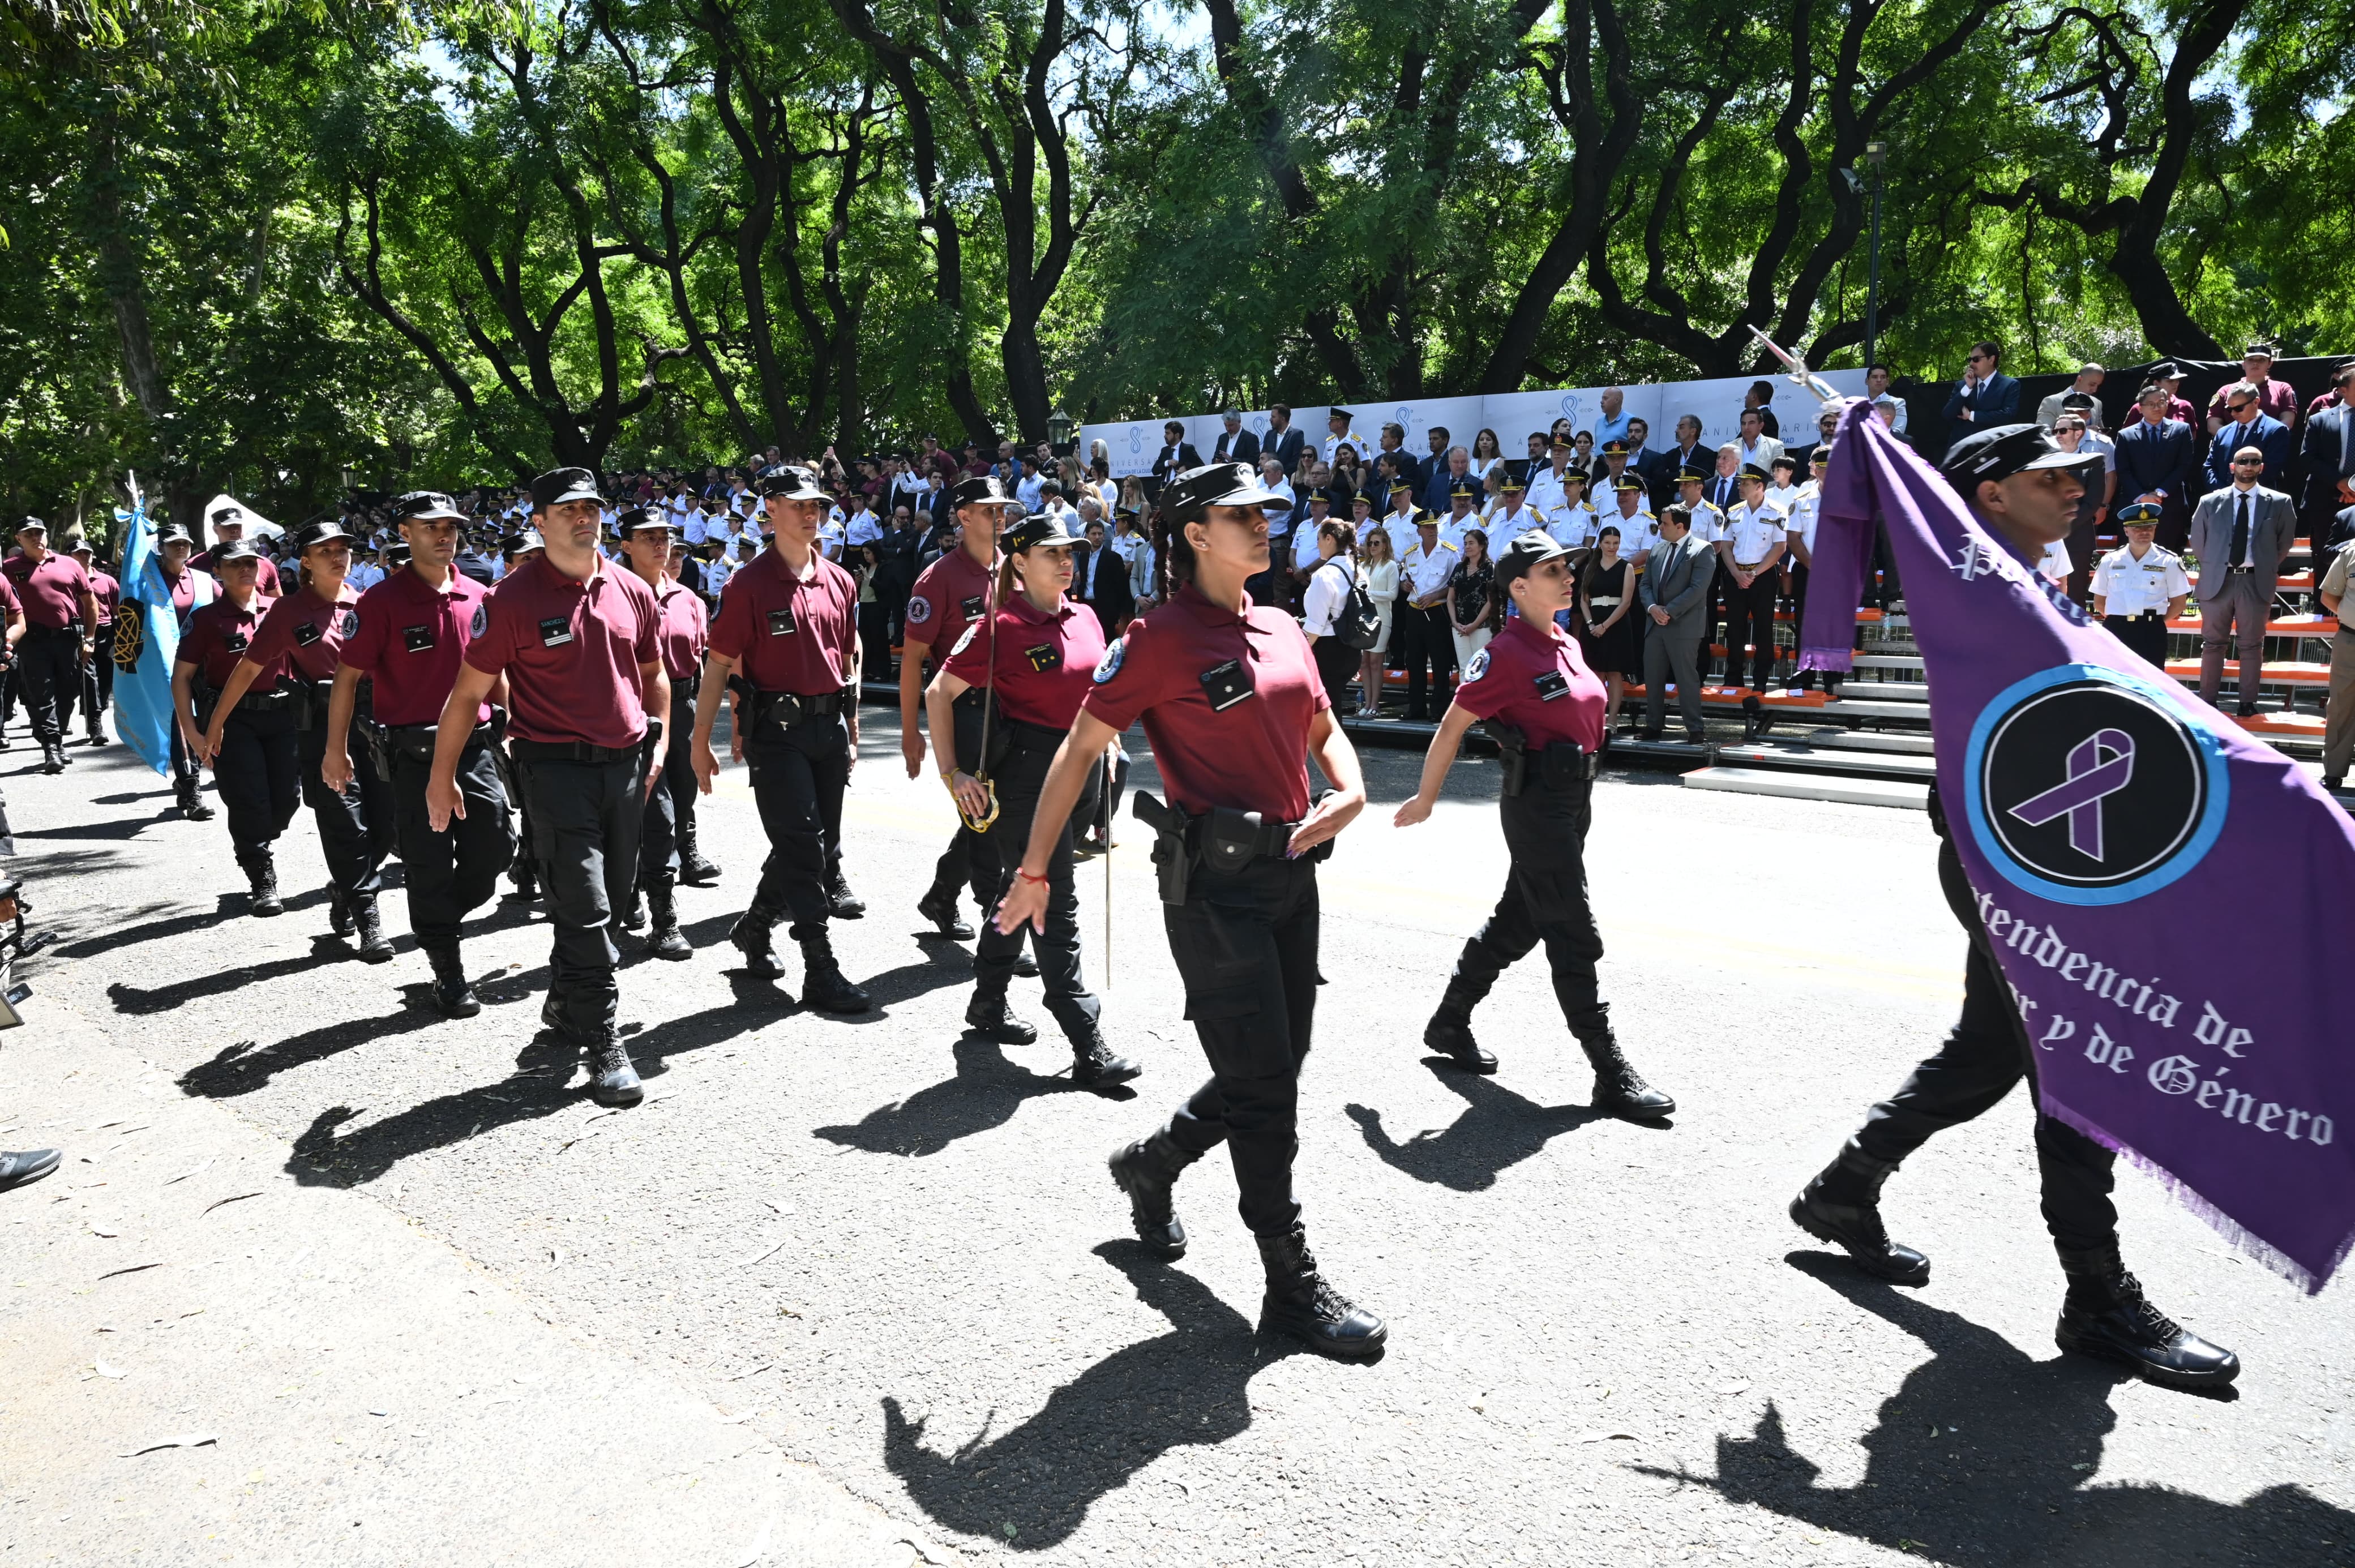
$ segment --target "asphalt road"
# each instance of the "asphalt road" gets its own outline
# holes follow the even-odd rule
[[[402,956],[369,968],[326,933],[315,833],[303,816],[282,847],[289,913],[251,920],[222,826],[173,820],[167,787],[114,746],[48,780],[20,738],[0,770],[42,916],[64,939],[33,968],[38,1000],[148,1061],[180,1093],[266,1138],[293,1184],[351,1190],[458,1252],[549,1324],[687,1395],[751,1413],[747,1430],[900,1522],[924,1556],[1094,1564],[1871,1563],[1904,1555],[1961,1564],[2355,1563],[2349,1289],[2305,1300],[2123,1168],[2126,1252],[2160,1305],[2243,1356],[2235,1398],[2168,1393],[2053,1349],[2061,1279],[2037,1217],[2026,1104],[2017,1099],[1924,1150],[1888,1189],[1891,1229],[1934,1257],[1933,1282],[1913,1292],[1869,1282],[1788,1226],[1783,1205],[1951,1021],[1964,944],[1934,886],[1932,834],[1921,814],[1689,792],[1656,776],[1611,776],[1599,786],[1589,865],[1608,948],[1604,981],[1629,1055],[1682,1106],[1665,1129],[1602,1120],[1535,959],[1510,972],[1476,1020],[1504,1070],[1487,1081],[1433,1072],[1418,1039],[1455,952],[1498,890],[1494,763],[1465,762],[1431,824],[1391,828],[1419,758],[1368,752],[1374,803],[1325,869],[1324,988],[1304,1090],[1299,1182],[1316,1253],[1338,1285],[1391,1319],[1389,1355],[1348,1368],[1254,1337],[1259,1267],[1223,1164],[1206,1160],[1178,1189],[1194,1249],[1170,1267],[1136,1250],[1103,1157],[1149,1128],[1201,1077],[1135,825],[1113,861],[1109,962],[1101,862],[1082,868],[1087,961],[1114,1042],[1147,1064],[1132,1094],[1077,1092],[1031,981],[1014,998],[1047,1038],[1013,1049],[963,1036],[968,960],[911,913],[952,816],[938,784],[904,778],[890,716],[872,711],[848,812],[848,873],[871,912],[837,929],[845,965],[882,1004],[854,1021],[801,1013],[741,970],[724,939],[763,850],[741,769],[706,804],[704,842],[727,876],[682,896],[695,961],[627,960],[621,1008],[649,1102],[602,1118],[538,1018],[549,940],[522,906],[495,905],[465,951],[489,1007],[466,1023],[432,1015],[398,892],[384,901]],[[152,1510],[146,1561],[207,1561],[138,1475],[124,1496]],[[0,1078],[19,1142],[77,1136]],[[484,1539],[529,1562],[533,1513],[496,1515]],[[55,1550],[44,1510],[0,1510],[21,1551]]]

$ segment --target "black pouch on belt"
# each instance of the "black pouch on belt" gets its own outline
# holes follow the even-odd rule
[[[1215,806],[1207,817],[1201,837],[1201,855],[1207,866],[1227,872],[1240,872],[1260,855],[1265,836],[1260,813]]]
[[[1573,743],[1564,741],[1547,746],[1542,754],[1542,775],[1545,785],[1550,789],[1565,789],[1576,783],[1590,781],[1595,776],[1595,755],[1584,752]]]
[[[1187,903],[1193,855],[1193,829],[1197,820],[1141,789],[1131,794],[1133,815],[1156,836],[1151,854],[1163,902],[1178,906]]]
[[[1516,796],[1522,793],[1527,784],[1529,761],[1526,732],[1518,727],[1497,719],[1485,720],[1485,729],[1499,748],[1502,769],[1502,793],[1508,796]]]

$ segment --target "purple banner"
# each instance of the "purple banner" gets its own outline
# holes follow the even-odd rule
[[[2043,1109],[2153,1172],[2235,1244],[2310,1291],[2318,1290],[2355,1243],[2355,1029],[2339,969],[2345,921],[2355,909],[2355,826],[2289,758],[2243,731],[2088,620],[1977,523],[1945,482],[1855,402],[1845,412],[1825,491],[1802,645],[1805,667],[1844,670],[1876,521],[1886,526],[1930,688],[1940,804],[2036,1054]]]

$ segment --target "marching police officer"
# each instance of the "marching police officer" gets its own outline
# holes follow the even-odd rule
[[[650,949],[659,957],[674,961],[690,958],[693,949],[678,924],[674,891],[680,865],[679,827],[691,818],[697,784],[690,747],[703,659],[709,642],[704,603],[674,575],[681,528],[670,511],[655,507],[628,508],[618,521],[627,564],[651,588],[659,616],[658,635],[670,688],[671,708],[664,731],[666,752],[663,768],[647,796],[638,861],[637,893],[623,926],[634,930],[647,923],[640,901],[651,911]]]
[[[1542,531],[1532,530],[1513,540],[1497,560],[1497,581],[1518,612],[1473,660],[1426,753],[1418,793],[1397,810],[1395,825],[1408,827],[1427,819],[1470,725],[1486,720],[1505,757],[1500,817],[1510,861],[1505,890],[1486,925],[1466,943],[1424,1035],[1424,1043],[1471,1072],[1493,1073],[1497,1059],[1476,1042],[1468,1019],[1501,972],[1544,941],[1558,1003],[1595,1072],[1594,1106],[1626,1119],[1655,1119],[1673,1113],[1674,1099],[1647,1084],[1623,1055],[1595,973],[1603,944],[1589,902],[1582,851],[1592,815],[1592,785],[1603,741],[1607,693],[1554,617],[1571,605],[1576,589],[1570,551]]]
[[[359,597],[353,612],[357,624],[344,639],[329,707],[321,774],[324,786],[341,793],[354,777],[348,741],[356,731],[369,752],[368,764],[391,789],[394,827],[403,869],[410,924],[433,970],[432,1001],[447,1017],[474,1017],[482,1008],[467,982],[460,944],[464,918],[489,899],[515,851],[506,798],[492,756],[491,699],[505,696],[496,683],[484,692],[453,774],[465,804],[456,819],[436,826],[428,798],[440,727],[469,643],[484,629],[485,592],[454,569],[458,532],[466,518],[446,494],[421,491],[403,494],[394,504],[407,560]],[[362,680],[368,682],[370,717],[358,717]]]
[[[227,691],[271,603],[257,592],[260,550],[242,538],[223,542],[213,553],[213,573],[222,589],[221,597],[193,613],[178,647],[172,683],[176,715],[195,761],[213,766],[238,863],[249,877],[251,912],[263,918],[282,912],[272,846],[289,824],[300,802],[299,765],[293,698],[282,657],[263,662],[233,701]]]
[[[1073,574],[1072,549],[1082,539],[1060,515],[1038,513],[1008,528],[995,619],[969,624],[926,693],[932,732],[943,739],[941,772],[966,821],[987,821],[994,787],[998,816],[993,828],[1014,845],[1027,845],[1048,769],[1067,737],[1106,648],[1102,628],[1092,612],[1065,596]],[[1053,840],[1047,861],[1048,894],[1045,928],[1035,943],[1048,1008],[1072,1046],[1074,1081],[1086,1085],[1120,1083],[1139,1075],[1139,1066],[1114,1053],[1098,1030],[1101,1004],[1082,979],[1071,826],[1067,819]],[[1021,1045],[1036,1040],[1036,1029],[1012,1014],[1006,997],[1023,940],[1018,927],[1009,934],[988,923],[976,944],[975,988],[965,1016],[969,1026],[993,1040]],[[996,697],[984,747],[969,757],[956,748],[953,704],[975,686]],[[1090,820],[1104,771],[1100,752],[1079,813]]]
[[[787,918],[805,961],[803,1005],[829,1012],[863,1013],[871,998],[843,974],[831,946],[829,928],[838,872],[842,800],[857,754],[858,663],[856,580],[824,556],[816,541],[829,499],[813,470],[780,464],[763,471],[757,481],[772,531],[771,545],[730,578],[711,632],[696,713],[692,756],[700,788],[709,794],[719,767],[709,743],[723,689],[738,676],[750,689],[736,714],[759,814],[771,847],[751,903],[729,933],[755,976],[777,979],[783,972],[771,940],[774,925]]]
[[[1388,1331],[1380,1317],[1352,1304],[1318,1274],[1292,1191],[1300,1066],[1310,1043],[1317,975],[1318,914],[1316,865],[1366,800],[1357,757],[1332,714],[1303,633],[1285,613],[1252,604],[1242,585],[1270,559],[1263,507],[1273,499],[1243,464],[1214,464],[1187,472],[1160,494],[1158,554],[1174,591],[1109,647],[1039,798],[1027,849],[996,919],[1001,930],[1043,929],[1050,897],[1052,852],[1106,747],[1141,718],[1172,804],[1136,795],[1136,814],[1156,829],[1166,929],[1212,1076],[1164,1127],[1112,1157],[1112,1175],[1129,1197],[1136,1232],[1147,1248],[1168,1259],[1183,1255],[1187,1238],[1172,1210],[1172,1185],[1186,1167],[1225,1142],[1236,1169],[1241,1216],[1257,1239],[1267,1281],[1261,1328],[1292,1333],[1324,1355],[1359,1359],[1380,1353]],[[1312,754],[1334,788],[1312,806],[1305,759]]]
[[[244,507],[225,496],[208,514],[207,523],[216,542],[214,547],[190,558],[190,567],[218,579],[218,562],[223,559],[220,547],[243,539],[250,516]],[[253,558],[256,561],[257,592],[272,601],[282,595],[282,586],[276,566],[257,546]]]
[[[271,603],[220,692],[205,741],[208,755],[220,752],[229,715],[255,688],[270,691],[272,669],[282,671],[276,687],[288,694],[293,717],[301,794],[314,814],[330,877],[329,925],[336,935],[357,935],[359,957],[371,964],[391,961],[394,948],[383,933],[378,908],[378,868],[393,839],[391,786],[369,770],[338,788],[329,788],[322,776],[333,688],[344,644],[357,626],[357,596],[347,585],[352,538],[339,520],[330,517],[306,525],[293,538],[305,575],[303,588]]]
[[[171,604],[183,636],[190,615],[199,604],[210,603],[216,592],[211,577],[188,569],[194,545],[186,530],[175,523],[160,527],[157,536],[157,568],[170,592]],[[177,805],[184,820],[209,821],[216,813],[202,798],[200,772],[187,750],[179,724],[176,721],[169,728],[169,759]],[[134,614],[138,608],[136,601],[128,601]]]
[[[471,638],[440,722],[426,795],[430,822],[437,833],[467,814],[470,802],[458,779],[479,732],[479,708],[505,677],[510,717],[508,747],[529,812],[532,843],[552,927],[549,989],[542,1021],[582,1047],[589,1064],[591,1096],[602,1105],[635,1104],[644,1091],[617,1031],[616,951],[611,931],[631,899],[647,792],[662,765],[661,726],[671,709],[654,594],[639,577],[607,563],[599,547],[603,500],[589,470],[559,467],[532,481],[533,517],[545,546],[542,555],[506,576],[484,598],[480,630]]]
[[[85,537],[69,552],[82,568],[90,581],[98,619],[91,628],[92,656],[84,664],[82,677],[82,700],[87,742],[94,748],[109,741],[101,717],[111,701],[115,667],[112,656],[113,617],[121,597],[120,583],[108,571],[91,540]]]
[[[993,474],[961,478],[947,493],[959,528],[958,542],[917,576],[905,613],[900,670],[901,750],[909,778],[917,778],[925,757],[925,741],[917,715],[925,662],[934,648],[953,647],[968,624],[984,619],[998,562],[997,541],[1004,517],[1020,507]],[[936,866],[934,882],[919,901],[917,911],[947,935],[961,940],[975,934],[955,910],[960,886],[969,886],[985,916],[994,906],[1003,878],[997,840],[961,821]],[[982,698],[971,692],[954,709],[960,731],[954,739],[959,755],[977,756]]]
[[[26,700],[31,730],[43,756],[41,773],[56,775],[69,763],[62,738],[81,685],[82,663],[93,656],[93,630],[98,623],[98,609],[90,579],[78,560],[50,550],[47,524],[39,517],[27,517],[18,527],[16,539],[21,553],[0,567],[15,590],[27,627],[16,647],[14,674]]]
[[[2092,583],[2095,612],[2103,625],[2136,654],[2162,669],[2166,662],[2168,620],[2182,613],[2191,587],[2179,556],[2154,544],[2163,508],[2160,503],[2136,501],[2121,508],[2117,515],[2128,543],[2100,559]]]
[[[1879,1211],[1880,1189],[1902,1160],[1935,1134],[1988,1111],[2025,1077],[2034,1104],[2034,1055],[1991,947],[1934,785],[1928,801],[1932,824],[1939,837],[1938,876],[1948,904],[1969,937],[1961,1014],[1936,1056],[1923,1062],[1892,1097],[1874,1106],[1835,1159],[1791,1202],[1790,1216],[1803,1231],[1844,1249],[1869,1273],[1904,1285],[1926,1283],[1930,1260],[1889,1237]],[[2061,1349],[2126,1361],[2150,1381],[2185,1388],[2229,1384],[2241,1370],[2237,1356],[2179,1327],[2151,1304],[2121,1260],[2112,1189],[2115,1153],[2069,1125],[2039,1113],[2035,1125],[2042,1211],[2069,1285],[2055,1335]],[[2068,536],[2086,484],[2103,474],[2099,457],[2062,452],[2041,425],[2011,424],[1973,432],[1950,449],[1941,470],[1984,528],[2030,572],[2047,545]]]
[[[514,786],[513,763],[506,755],[503,731],[504,715],[494,712],[491,760],[515,812],[515,839],[519,846],[529,846],[530,835],[527,808]],[[527,560],[538,558],[544,550],[544,543],[538,531],[527,525],[501,538],[502,578]],[[513,890],[505,901],[530,903],[538,901],[539,891],[537,868],[527,849],[515,855],[506,870]]]

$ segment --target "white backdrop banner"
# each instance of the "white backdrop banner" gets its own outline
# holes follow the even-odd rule
[[[1576,430],[1592,431],[1602,417],[1604,387],[1497,395],[1351,404],[1352,432],[1374,448],[1383,423],[1395,422],[1405,428],[1404,450],[1419,458],[1428,453],[1428,433],[1436,425],[1449,431],[1448,444],[1470,448],[1479,430],[1493,429],[1506,458],[1526,457],[1529,435],[1549,432],[1555,419],[1568,417]],[[1785,444],[1812,441],[1816,407],[1812,397],[1780,377],[1741,376],[1694,381],[1623,386],[1625,414],[1648,421],[1648,446],[1657,451],[1674,444],[1676,421],[1689,412],[1702,421],[1702,442],[1710,448],[1737,438],[1743,393],[1755,381],[1765,378],[1775,387],[1775,411]],[[1165,443],[1163,419],[1082,425],[1082,450],[1097,438],[1107,442],[1114,476],[1147,474]],[[1188,441],[1207,462],[1223,428],[1222,416],[1217,412],[1177,417]],[[1293,421],[1314,448],[1327,436],[1329,406],[1296,407]],[[1864,395],[1864,370],[1817,372],[1836,389],[1848,396]],[[1243,426],[1264,438],[1270,421],[1265,410],[1245,412]]]

